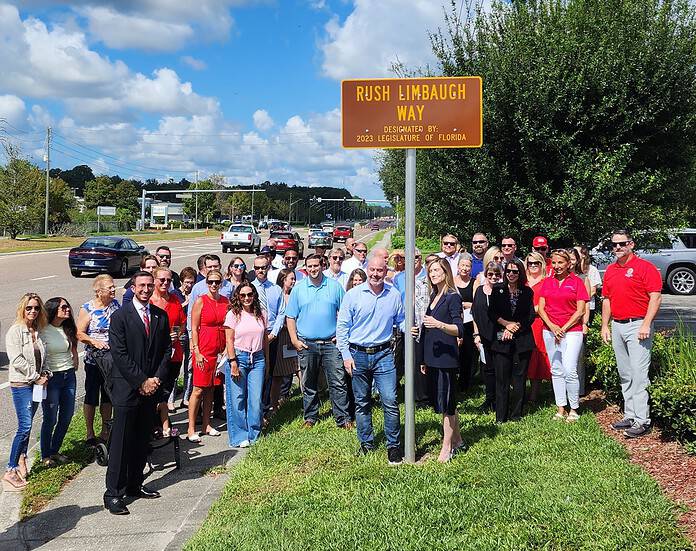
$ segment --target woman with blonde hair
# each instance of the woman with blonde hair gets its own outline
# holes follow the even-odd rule
[[[102,429],[99,439],[105,443],[108,439],[107,422],[111,420],[112,408],[110,399],[104,388],[104,379],[95,359],[96,350],[108,348],[109,333],[111,316],[121,306],[115,298],[116,291],[113,278],[105,273],[96,277],[93,282],[93,289],[96,297],[83,304],[79,312],[77,323],[77,339],[85,345],[84,365],[85,373],[85,392],[83,409],[86,426],[86,442],[92,445],[97,443],[94,430],[94,423],[96,406],[100,404],[100,411],[102,422]]]
[[[504,255],[500,248],[496,246],[491,246],[484,255],[483,262],[484,270],[478,274],[474,282],[474,287],[473,292],[475,293],[479,286],[486,282],[485,269],[491,262],[503,265]]]
[[[430,300],[423,319],[423,329],[415,327],[411,330],[414,336],[420,335],[419,343],[422,373],[428,376],[431,402],[436,412],[443,415],[443,439],[438,461],[447,462],[455,455],[464,450],[456,407],[457,374],[459,370],[459,348],[457,340],[463,336],[462,309],[462,301],[454,282],[449,261],[445,258],[439,258],[428,265],[427,273],[431,293]]]
[[[532,352],[529,363],[528,374],[531,386],[529,401],[534,403],[538,398],[542,380],[551,380],[551,367],[544,343],[543,334],[544,323],[538,315],[532,324],[532,332],[536,347]],[[533,301],[535,312],[538,313],[539,293],[543,281],[546,276],[546,262],[544,256],[538,252],[531,252],[525,259],[527,278],[527,284],[532,290],[534,294]]]
[[[12,444],[6,473],[3,477],[3,486],[6,491],[19,491],[26,486],[27,469],[26,458],[32,425],[32,420],[39,403],[33,401],[33,385],[46,385],[51,373],[45,368],[45,347],[39,333],[45,328],[48,322],[47,314],[41,299],[36,293],[27,293],[21,298],[17,307],[15,323],[8,329],[5,339],[9,365],[9,379],[18,425]]]

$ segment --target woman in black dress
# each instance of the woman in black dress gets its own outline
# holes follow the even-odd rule
[[[517,258],[506,263],[504,281],[494,285],[489,304],[489,317],[496,325],[496,337],[491,344],[496,380],[496,422],[500,423],[510,420],[516,421],[521,418],[524,401],[528,365],[531,353],[535,346],[531,328],[535,315],[532,290],[526,286],[526,276],[524,264]],[[509,390],[512,384],[512,396]]]
[[[495,373],[492,356],[491,345],[496,336],[496,325],[490,318],[488,313],[490,297],[493,290],[493,285],[497,283],[502,279],[503,271],[502,265],[492,260],[485,265],[482,274],[485,281],[476,289],[472,306],[473,326],[473,339],[482,362],[481,368],[485,389],[485,400],[481,407],[483,412],[495,409]]]
[[[446,259],[439,258],[428,265],[427,271],[431,292],[430,301],[423,320],[423,330],[420,341],[422,362],[421,372],[428,375],[431,401],[436,412],[443,414],[443,438],[442,447],[438,458],[439,462],[447,462],[457,453],[464,450],[456,408],[456,382],[459,365],[457,338],[461,338],[463,330],[462,323],[462,304],[460,295],[456,291],[449,263]]]
[[[455,285],[461,297],[463,310],[463,331],[462,338],[458,339],[459,349],[459,383],[458,387],[460,391],[467,391],[470,387],[473,368],[473,364],[475,357],[478,353],[473,339],[473,319],[471,315],[471,309],[473,302],[473,290],[474,280],[471,276],[472,263],[469,253],[461,253],[458,263],[457,273],[454,278]]]

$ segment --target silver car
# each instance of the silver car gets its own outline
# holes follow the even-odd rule
[[[671,233],[667,239],[661,242],[653,243],[642,243],[640,236],[635,236],[636,244],[635,253],[654,264],[660,271],[663,283],[672,294],[679,295],[690,295],[696,293],[696,229],[688,228]],[[608,238],[592,250],[592,257],[602,276],[608,264],[615,261],[609,243],[611,238]]]

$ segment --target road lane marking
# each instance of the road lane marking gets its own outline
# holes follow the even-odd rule
[[[36,281],[54,278],[59,277],[56,275],[49,275],[51,276],[46,276],[34,278],[30,279],[30,281]]]

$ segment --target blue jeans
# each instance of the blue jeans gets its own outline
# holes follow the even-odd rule
[[[400,447],[400,424],[399,407],[397,401],[397,381],[392,350],[388,349],[371,355],[351,347],[350,351],[355,363],[355,367],[352,374],[352,387],[355,399],[357,433],[360,443],[373,447],[372,400],[371,392],[373,380],[378,390],[384,413],[384,427],[388,448]]]
[[[59,452],[73,415],[75,406],[76,382],[76,376],[74,368],[69,370],[55,372],[48,382],[47,389],[47,397],[42,403],[43,420],[41,428],[41,455],[43,459],[51,457]]]
[[[33,418],[39,404],[32,401],[33,389],[31,385],[26,387],[11,387],[13,401],[18,421],[18,428],[12,443],[8,465],[8,469],[17,469],[20,455],[27,454]]]
[[[226,412],[229,443],[234,448],[247,439],[251,444],[258,439],[261,432],[263,412],[262,400],[265,366],[265,360],[263,351],[258,351],[252,354],[241,350],[235,350],[239,366],[240,376],[236,378],[231,377],[229,361],[225,369],[226,389]]]
[[[319,411],[318,382],[320,368],[323,368],[329,390],[329,394],[332,404],[333,414],[338,426],[343,425],[351,420],[348,408],[348,399],[347,384],[344,376],[345,372],[341,356],[334,343],[325,342],[320,343],[302,339],[309,348],[299,351],[299,364],[303,379],[303,399],[304,419],[308,421],[317,422]]]

